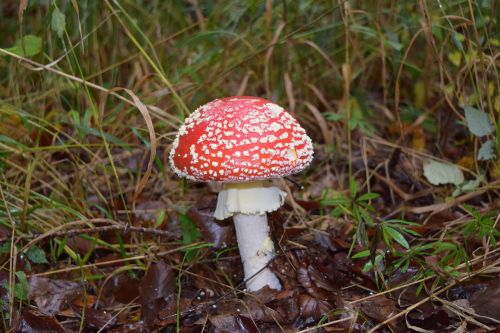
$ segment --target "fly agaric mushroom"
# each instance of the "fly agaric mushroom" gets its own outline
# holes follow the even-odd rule
[[[313,149],[311,140],[297,121],[281,107],[265,99],[247,96],[236,96],[215,100],[202,106],[190,115],[180,128],[169,156],[170,165],[177,175],[196,181],[216,181],[224,183],[223,189],[219,194],[214,217],[220,220],[233,216],[239,248],[248,290],[255,291],[267,285],[274,289],[280,289],[281,285],[275,274],[266,267],[274,255],[274,245],[270,237],[266,213],[277,210],[283,203],[286,195],[282,190],[264,181],[282,177],[302,171],[313,159]]]

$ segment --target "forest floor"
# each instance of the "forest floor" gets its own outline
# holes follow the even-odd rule
[[[497,1],[340,1],[336,2],[288,1],[207,2],[203,1],[1,1],[0,12],[0,330],[7,332],[478,332],[500,331],[500,159],[499,26]],[[213,99],[233,95],[261,96],[282,105],[300,122],[314,142],[314,160],[304,172],[273,182],[288,193],[284,206],[268,215],[277,254],[269,266],[281,280],[282,290],[247,291],[231,218],[220,222],[213,218],[218,185],[180,180],[169,168],[168,155],[176,132],[190,112]]]

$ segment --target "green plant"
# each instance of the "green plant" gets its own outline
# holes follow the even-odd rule
[[[322,206],[335,206],[331,213],[336,218],[343,216],[350,218],[356,223],[356,233],[353,241],[363,246],[367,246],[368,240],[366,229],[367,227],[374,227],[375,223],[371,215],[375,210],[370,201],[379,197],[379,193],[370,192],[363,194],[358,194],[358,186],[355,179],[351,177],[349,184],[349,196],[342,195],[332,198],[326,198],[321,201]]]
[[[493,217],[498,214],[498,210],[495,210],[487,214],[483,215],[475,208],[466,204],[462,205],[466,211],[474,218],[466,223],[463,232],[466,241],[470,238],[476,235],[481,239],[487,237],[490,241],[493,246],[497,245],[496,238],[500,236],[500,231],[496,230],[495,223]]]
[[[383,221],[377,224],[374,231],[374,235],[371,240],[371,248],[359,252],[352,256],[353,259],[357,259],[361,258],[370,257],[370,259],[363,268],[363,271],[368,271],[376,267],[382,263],[382,259],[386,257],[387,252],[378,248],[379,241],[382,240],[386,249],[392,254],[397,255],[400,253],[404,253],[394,246],[394,241],[403,247],[404,251],[410,251],[410,245],[405,236],[406,235],[411,235],[417,237],[421,235],[409,227],[419,226],[417,223],[407,221],[400,219],[391,219],[389,220]]]

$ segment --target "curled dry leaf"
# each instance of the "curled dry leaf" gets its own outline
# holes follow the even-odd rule
[[[168,297],[175,289],[176,285],[175,276],[172,270],[164,261],[160,261],[160,262],[152,264],[141,281],[139,288],[139,293],[142,304],[147,303],[162,298]]]
[[[116,317],[114,317],[112,313],[103,309],[97,309],[93,307],[88,307],[85,313],[86,321],[86,325],[91,328],[95,328],[99,329],[104,327],[113,325],[116,321]]]
[[[170,296],[174,291],[176,287],[176,283],[175,276],[172,270],[164,261],[160,261],[160,262],[152,264],[141,281],[139,287],[140,302],[142,306],[142,316],[147,325],[151,326],[155,324],[161,303],[162,300]]]
[[[41,312],[47,315],[56,315],[62,310],[67,307],[68,303],[76,297],[78,297],[82,289],[79,283],[65,280],[54,280],[40,277],[32,276],[29,282],[29,298],[35,302]]]
[[[306,290],[311,296],[321,299],[323,299],[327,297],[324,292],[324,291],[319,288],[312,279],[310,275],[310,270],[313,270],[310,265],[309,267],[300,267],[297,272],[297,279],[299,282]]]
[[[378,322],[382,322],[387,319],[397,314],[398,312],[395,301],[383,296],[379,296],[374,298],[368,299],[360,303],[360,307],[365,314]],[[403,324],[401,320],[397,319],[392,321],[388,324],[394,331],[399,332],[404,331]]]
[[[269,322],[269,324],[278,322],[282,324],[293,323],[297,317],[299,313],[297,302],[297,295],[292,291],[285,291],[279,292],[269,288],[264,288],[252,294],[247,295],[240,300],[229,300],[217,303],[212,310],[213,314],[210,315],[210,320],[218,321],[223,320],[225,316],[231,317],[242,316],[247,318],[251,318],[262,331],[262,325]]]
[[[281,322],[284,320],[279,312],[263,303],[262,303],[255,299],[251,298],[244,299],[244,305],[240,304],[238,307],[243,315],[245,315],[254,320],[262,322],[270,322],[268,323],[279,321],[277,322]]]
[[[440,332],[445,330],[451,323],[449,316],[447,312],[440,308],[436,308],[432,313],[424,315],[417,309],[409,313],[406,318],[407,322],[411,325],[420,328],[424,330],[434,330]]]
[[[183,296],[182,295],[179,301],[179,304],[177,304],[177,294],[172,294],[167,298],[166,298],[158,312],[158,326],[163,327],[176,322],[178,312],[180,312],[182,318],[190,308],[191,303],[193,299]]]
[[[339,237],[334,236],[336,233],[340,233],[332,229],[328,232],[317,230],[313,230],[314,241],[320,246],[333,252],[349,248],[350,244]]]
[[[500,280],[497,278],[488,281],[484,289],[479,290],[471,295],[470,300],[470,304],[473,309],[480,315],[492,318],[498,322],[500,322]]]
[[[25,333],[44,333],[48,332],[57,333],[65,333],[66,331],[62,325],[58,321],[55,317],[43,314],[37,311],[25,311],[22,316],[22,320],[20,332]]]
[[[213,215],[212,208],[215,205],[211,202],[213,198],[206,198],[197,202],[194,206],[190,208],[187,215],[197,226],[203,235],[203,240],[214,244],[213,247],[217,250],[235,242],[234,229],[230,226],[224,226],[217,223]]]
[[[318,299],[306,294],[300,294],[298,297],[298,305],[301,317],[305,319],[312,318],[316,320],[320,319],[324,315],[330,311],[334,307],[327,301]]]
[[[126,304],[131,302],[139,296],[139,281],[130,277],[127,274],[123,273],[115,276],[112,279],[110,286],[112,289],[112,294],[115,300],[121,303]]]

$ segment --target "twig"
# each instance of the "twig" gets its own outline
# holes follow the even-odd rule
[[[131,226],[127,224],[121,225],[116,225],[97,227],[89,229],[90,228],[83,228],[57,232],[51,235],[52,237],[89,233],[101,232],[105,231],[118,230],[124,233],[136,232],[141,233],[148,233],[157,235],[161,236],[172,237],[176,236],[171,232],[165,230],[161,230],[153,228]]]
[[[82,270],[88,268],[92,268],[109,265],[118,264],[127,261],[141,260],[146,258],[161,257],[166,256],[176,252],[185,250],[197,245],[204,244],[201,242],[185,245],[172,249],[152,254],[137,255],[132,257],[116,259],[107,261],[77,266],[64,268],[50,271],[42,272],[32,275],[37,276],[44,276],[66,272],[78,270]]]
[[[410,207],[404,208],[404,211],[413,213],[417,214],[421,214],[431,212],[436,213],[452,207],[460,203],[471,199],[482,194],[491,189],[495,189],[498,186],[500,186],[500,179],[499,179],[483,187],[477,189],[476,191],[465,194],[450,201],[445,203],[434,204],[420,207]]]

